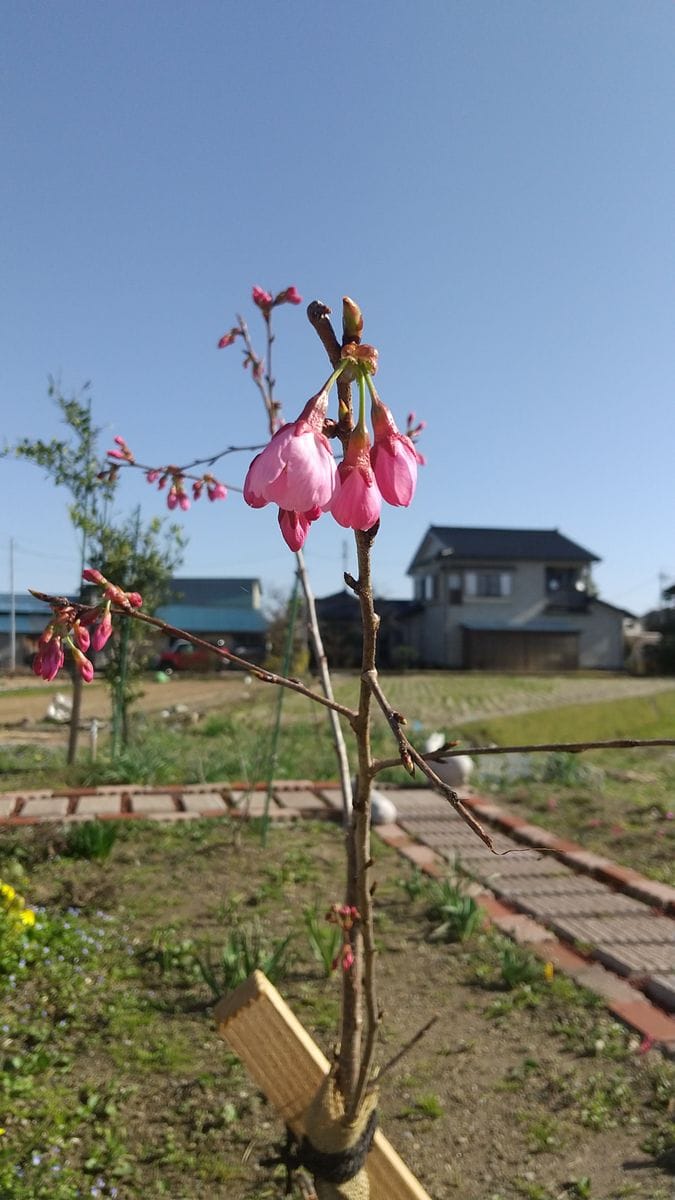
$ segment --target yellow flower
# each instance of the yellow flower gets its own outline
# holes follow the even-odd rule
[[[10,885],[3,882],[0,886],[0,893],[4,898],[8,906],[16,898],[16,890]]]
[[[31,927],[35,925],[36,918],[35,913],[32,909],[26,908],[20,914],[20,920],[23,925],[27,927]]]
[[[6,1129],[1,1127],[0,1128],[0,1136],[2,1136],[6,1134]]]
[[[554,964],[550,961],[546,961],[544,968],[544,977],[547,982],[552,982],[554,975]]]

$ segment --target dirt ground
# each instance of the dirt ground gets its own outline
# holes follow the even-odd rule
[[[67,742],[67,726],[43,725],[49,704],[58,693],[69,698],[71,690],[69,681],[65,679],[58,685],[47,685],[31,676],[0,681],[0,742],[40,742],[55,746]],[[137,709],[151,716],[179,704],[184,704],[202,714],[243,698],[251,686],[242,674],[183,677],[175,676],[161,683],[150,672],[142,683],[142,694],[136,703]],[[83,689],[82,708],[83,725],[95,718],[98,722],[108,722],[110,713],[109,693],[104,683],[95,681]],[[38,723],[40,728],[31,728]]]
[[[170,1195],[179,1200],[275,1200],[283,1195],[283,1180],[265,1161],[283,1136],[282,1125],[214,1030],[205,987],[186,970],[187,938],[219,945],[232,927],[260,922],[268,938],[294,933],[292,965],[278,988],[328,1055],[335,1038],[337,980],[323,978],[304,934],[303,908],[309,904],[320,914],[340,892],[342,845],[338,829],[306,823],[275,831],[263,852],[256,831],[214,821],[173,827],[128,826],[105,865],[59,857],[55,843],[46,862],[34,851],[45,831],[17,831],[5,852],[15,858],[20,840],[31,875],[23,890],[50,912],[106,914],[107,942],[64,1019],[49,1034],[69,1064],[67,1098],[87,1087],[116,1104],[116,1148],[102,1175],[129,1163],[113,1194],[124,1200]],[[669,1200],[672,1185],[665,1166],[654,1160],[664,1150],[672,1070],[654,1050],[643,1055],[634,1039],[564,979],[506,990],[499,979],[504,940],[477,933],[465,944],[430,943],[424,897],[401,886],[409,876],[394,852],[377,844],[379,1001],[385,1014],[377,1062],[386,1063],[434,1013],[438,1022],[381,1084],[381,1127],[434,1200]],[[58,1072],[16,1099],[5,1140],[16,1161],[26,1162],[56,1135],[52,1127]],[[101,1130],[74,1111],[73,1139],[63,1141],[63,1174],[82,1183]],[[10,1054],[23,1054],[25,993],[18,989],[9,1002]],[[42,996],[48,1021],[52,1000]]]

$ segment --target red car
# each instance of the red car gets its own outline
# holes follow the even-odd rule
[[[197,672],[202,673],[219,669],[227,665],[226,661],[212,653],[200,647],[196,647],[187,641],[182,640],[176,642],[170,650],[163,651],[157,664],[158,669],[168,674],[178,671],[185,672]]]

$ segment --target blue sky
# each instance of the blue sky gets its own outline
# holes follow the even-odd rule
[[[383,595],[410,595],[405,570],[428,524],[556,527],[603,558],[595,575],[604,597],[640,613],[656,603],[659,571],[673,578],[673,411],[675,282],[675,9],[669,0],[594,0],[483,2],[373,0],[356,7],[288,0],[281,4],[148,0],[52,5],[23,0],[4,6],[0,43],[2,135],[0,385],[3,437],[54,436],[59,427],[45,387],[52,373],[68,393],[91,379],[95,417],[106,441],[121,432],[143,461],[183,461],[226,445],[261,440],[265,427],[261,407],[235,347],[217,352],[216,340],[241,309],[262,345],[249,297],[252,283],[275,290],[290,284],[339,310],[341,295],[350,293],[365,309],[367,337],[381,350],[378,389],[401,423],[411,407],[429,423],[421,448],[429,459],[410,510],[386,509],[376,547],[374,576]],[[0,591],[8,588],[8,542],[16,539],[16,585],[66,591],[77,584],[78,553],[60,495],[31,466],[0,460]],[[183,519],[189,539],[183,574],[260,575],[266,589],[290,587],[293,559],[281,540],[272,508],[254,513],[234,494],[223,504],[199,503]],[[286,418],[294,418],[328,372],[302,307],[278,310],[275,372]],[[344,557],[354,570],[350,535],[325,517],[312,530],[305,549],[318,595],[339,589]],[[141,501],[146,517],[162,511],[162,498],[138,477],[123,481],[120,511]],[[241,484],[247,461],[228,458],[222,477]]]

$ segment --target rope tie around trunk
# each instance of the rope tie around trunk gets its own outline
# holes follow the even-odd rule
[[[305,1135],[300,1144],[298,1156],[303,1165],[312,1173],[319,1200],[369,1200],[369,1185],[365,1165],[377,1125],[377,1092],[368,1093],[359,1112],[352,1121],[348,1121],[345,1115],[343,1098],[337,1087],[334,1075],[328,1074],[305,1114]]]

